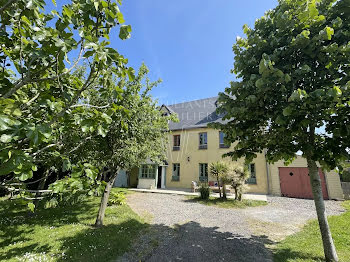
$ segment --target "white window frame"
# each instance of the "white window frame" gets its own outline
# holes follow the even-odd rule
[[[181,168],[180,167],[180,163],[173,163],[172,176],[172,180],[175,181],[179,181],[180,179],[180,172]]]
[[[151,165],[143,164],[145,165],[141,165],[140,170],[140,174],[139,178],[144,179],[155,179],[156,175],[157,168],[156,165]]]
[[[206,163],[199,163],[199,180],[202,182],[206,181],[207,183],[208,179],[208,164]]]
[[[256,171],[256,167],[255,163],[251,163],[248,165],[248,169],[250,176],[246,181],[247,184],[257,184]]]

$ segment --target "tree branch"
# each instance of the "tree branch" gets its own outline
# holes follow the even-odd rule
[[[18,0],[9,0],[4,6],[0,8],[0,14],[10,5],[14,2]]]
[[[94,108],[100,109],[107,108],[111,105],[109,104],[102,106],[98,106],[87,104],[75,104],[77,105],[72,105],[71,108],[79,107],[82,106]]]
[[[22,76],[22,80],[15,84],[16,85],[12,88],[3,96],[5,99],[10,97],[11,96],[18,90],[25,85],[31,83],[36,83],[54,80],[63,76],[71,72],[78,64],[82,57],[83,49],[84,51],[83,44],[83,40],[80,40],[81,47],[78,59],[75,62],[67,71],[58,75],[51,77],[41,78],[35,79],[31,79],[30,74],[30,68],[28,75],[23,78]],[[50,64],[49,66],[44,69],[45,70],[52,65]]]
[[[39,150],[33,154],[33,158],[37,158],[35,157],[40,154],[42,152],[52,147],[59,145],[59,143],[54,143],[56,144],[50,144]]]

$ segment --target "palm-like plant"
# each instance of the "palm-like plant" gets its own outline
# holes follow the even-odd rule
[[[221,199],[222,197],[220,185],[222,183],[221,178],[222,177],[226,175],[229,169],[229,167],[227,163],[222,161],[218,161],[210,164],[209,169],[210,174],[214,177],[215,177],[218,183],[219,193]],[[224,198],[226,198],[225,188],[224,183],[223,186],[223,196],[225,196]]]
[[[249,173],[246,167],[243,166],[235,163],[236,164],[231,164],[228,173],[228,175],[231,180],[231,184],[233,188],[235,191],[235,199],[241,201],[243,192],[247,189],[245,182],[248,178],[249,177]]]

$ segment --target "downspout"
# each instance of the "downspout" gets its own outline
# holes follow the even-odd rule
[[[270,189],[270,174],[269,165],[267,161],[266,154],[267,154],[267,150],[265,148],[264,152],[265,160],[266,167],[267,181],[268,194],[271,194]]]

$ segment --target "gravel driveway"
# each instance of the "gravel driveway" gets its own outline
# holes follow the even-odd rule
[[[312,200],[296,199],[277,197],[268,197],[269,205],[244,209],[226,209],[203,205],[192,201],[184,196],[147,193],[135,193],[128,196],[128,203],[135,212],[149,220],[151,224],[150,228],[142,234],[132,249],[133,251],[125,254],[117,261],[231,261],[272,261],[272,254],[269,248],[276,242],[297,231],[311,218],[316,218],[315,208]],[[328,215],[339,214],[344,211],[339,202],[333,201],[325,201]]]

